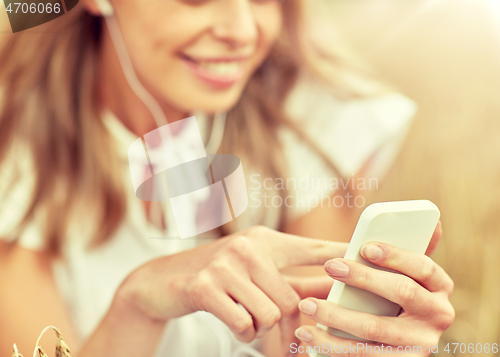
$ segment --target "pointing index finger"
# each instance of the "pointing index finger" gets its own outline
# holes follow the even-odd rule
[[[348,244],[310,238],[305,238],[288,234],[280,233],[283,236],[275,237],[278,239],[268,241],[271,251],[271,255],[276,265],[280,270],[290,266],[309,265],[322,265],[329,260],[335,258],[344,257]]]

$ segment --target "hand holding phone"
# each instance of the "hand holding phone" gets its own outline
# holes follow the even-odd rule
[[[390,202],[372,204],[365,209],[361,215],[344,258],[355,261],[375,269],[397,272],[374,265],[363,258],[360,253],[360,249],[365,243],[372,242],[386,243],[402,249],[422,254],[426,251],[439,220],[440,213],[435,204],[426,200]],[[333,285],[327,300],[349,309],[381,316],[397,316],[401,309],[399,305],[371,292],[347,285],[339,281],[335,281]],[[326,330],[333,335],[343,338],[362,341],[368,341],[343,331],[318,324],[318,326]]]

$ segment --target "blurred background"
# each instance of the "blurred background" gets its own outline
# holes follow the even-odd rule
[[[451,299],[456,311],[456,320],[441,340],[439,357],[453,355],[442,350],[447,343],[500,343],[500,0],[310,0],[310,10],[315,19],[321,17],[328,26],[318,26],[316,30],[321,37],[334,37],[343,42],[372,67],[379,76],[418,104],[419,110],[410,134],[396,163],[371,199],[370,202],[412,199],[428,199],[439,205],[444,234],[433,257],[448,273],[455,282],[455,291]],[[496,354],[482,352],[480,356],[491,356]],[[0,24],[8,19],[2,14]],[[474,355],[466,352],[454,355]]]
[[[445,343],[500,343],[500,0],[316,0],[313,12],[325,17],[340,39],[371,65],[382,78],[418,103],[419,111],[408,139],[395,165],[370,201],[414,199],[429,199],[439,205],[444,232],[439,246],[432,257],[445,269],[455,282],[455,291],[451,299],[456,311],[456,320],[440,341],[440,356],[451,355],[443,350]],[[482,352],[481,356],[500,355]],[[324,26],[317,31],[329,31]],[[455,355],[473,355],[468,353]]]

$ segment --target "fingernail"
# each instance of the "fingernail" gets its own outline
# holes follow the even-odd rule
[[[324,268],[325,270],[330,276],[335,277],[342,278],[347,276],[349,272],[349,267],[345,264],[340,261],[334,259],[328,261],[324,264]]]
[[[299,302],[299,310],[305,314],[312,316],[315,314],[317,308],[317,304],[314,301],[310,300],[303,300]]]
[[[363,256],[364,257],[370,260],[377,260],[382,257],[383,252],[381,248],[378,246],[374,244],[365,244],[362,249],[361,251]]]
[[[302,341],[308,343],[312,341],[313,337],[312,333],[302,328],[298,328],[295,332],[295,336]]]

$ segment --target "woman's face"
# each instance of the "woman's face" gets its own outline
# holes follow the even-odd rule
[[[209,112],[228,109],[235,105],[251,75],[264,60],[281,31],[282,23],[282,5],[280,0],[114,0],[112,4],[135,69],[142,82],[157,98],[182,111],[193,111],[198,110]]]

